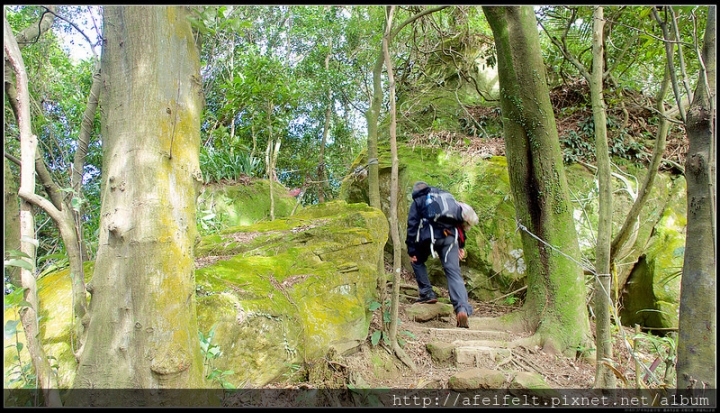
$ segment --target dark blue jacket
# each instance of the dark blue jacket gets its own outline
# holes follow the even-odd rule
[[[417,256],[417,248],[429,248],[429,242],[431,238],[430,222],[422,218],[422,212],[425,207],[425,202],[426,196],[432,187],[429,186],[412,193],[413,202],[410,205],[407,222],[407,234],[405,242],[407,246],[409,256]],[[462,232],[462,225],[457,228],[459,232],[458,240],[460,248],[464,248],[464,235]],[[433,224],[434,235],[436,239],[441,237],[443,228]]]

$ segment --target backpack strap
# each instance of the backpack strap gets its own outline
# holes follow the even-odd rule
[[[431,241],[430,246],[431,250],[431,254],[433,258],[437,258],[439,256],[438,255],[434,249],[434,245],[435,239],[433,225],[429,225],[431,237]]]

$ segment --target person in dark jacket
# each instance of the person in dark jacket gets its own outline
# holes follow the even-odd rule
[[[432,288],[425,263],[430,256],[438,253],[447,279],[449,294],[456,316],[458,327],[469,328],[468,318],[472,313],[472,308],[468,301],[468,294],[460,270],[459,262],[465,256],[462,226],[453,227],[431,222],[422,218],[422,210],[425,206],[425,198],[430,189],[427,183],[419,181],[414,184],[412,195],[413,201],[410,206],[408,215],[406,244],[419,290],[419,297],[415,302],[422,303],[437,303],[437,297]]]

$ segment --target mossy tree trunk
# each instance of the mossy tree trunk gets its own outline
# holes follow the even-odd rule
[[[613,211],[610,162],[608,148],[606,118],[603,88],[604,52],[603,41],[604,16],[602,6],[595,6],[593,16],[593,66],[590,81],[591,100],[593,112],[599,187],[598,233],[596,249],[594,305],[596,316],[596,365],[595,388],[616,388],[616,378],[613,372],[604,362],[612,362],[613,353],[612,348],[611,325],[610,309],[613,304],[610,292],[611,282],[611,274],[610,249],[612,234],[612,209]]]
[[[687,227],[686,244],[681,285],[681,297],[679,313],[679,328],[677,374],[677,389],[693,388],[700,389],[716,387],[716,246],[715,209],[716,193],[715,184],[716,162],[715,157],[716,109],[714,105],[716,93],[716,6],[709,6],[702,53],[705,71],[701,70],[693,101],[687,115],[687,132],[689,139],[689,147],[686,164],[687,196]]]
[[[188,392],[150,394],[145,391],[133,394],[105,391],[109,389],[181,389],[205,387],[202,375],[203,361],[200,350],[196,315],[193,250],[196,234],[195,201],[201,180],[199,165],[201,94],[199,72],[200,62],[185,8],[172,6],[105,6],[103,12],[104,42],[102,55],[103,101],[103,182],[99,245],[92,282],[87,286],[92,295],[87,341],[79,362],[73,389],[66,404],[104,406],[204,405],[208,402]]]
[[[591,335],[587,310],[585,303],[587,293],[582,269],[579,263],[579,250],[553,109],[551,106],[534,11],[532,6],[482,7],[493,32],[497,52],[502,114],[510,180],[528,273],[527,277],[528,289],[523,309],[505,320],[512,325],[536,332],[530,340],[541,344],[546,350],[574,354],[578,346],[589,344]]]

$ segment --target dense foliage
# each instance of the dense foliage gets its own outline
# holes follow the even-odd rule
[[[266,154],[270,140],[282,142],[274,176],[288,188],[305,188],[303,203],[316,203],[321,186],[329,199],[337,195],[342,178],[366,143],[365,116],[372,91],[372,68],[379,49],[384,17],[383,6],[247,6],[192,6],[192,21],[202,60],[202,84],[206,102],[201,128],[201,164],[204,182],[234,182],[244,176],[267,177]],[[398,138],[403,141],[452,133],[461,144],[464,136],[492,140],[503,139],[497,89],[488,75],[496,65],[494,45],[489,27],[479,7],[453,6],[415,21],[399,32],[392,45],[397,90]],[[698,68],[696,32],[703,27],[708,8],[696,6],[658,7],[656,13],[648,6],[615,6],[606,8],[607,75],[605,81],[611,155],[618,162],[645,162],[652,149],[656,118],[651,100],[664,73],[667,58],[660,21],[679,37],[685,65],[676,69],[680,86],[694,84]],[[69,188],[72,161],[95,62],[91,56],[79,61],[70,56],[68,35],[83,30],[88,39],[98,39],[100,6],[58,6],[53,30],[23,46],[22,53],[29,72],[33,128],[39,139],[45,164],[60,188]],[[593,126],[586,86],[573,60],[590,67],[591,6],[540,6],[536,10],[565,162],[594,162]],[[97,241],[102,150],[98,112],[84,173],[82,194],[77,194],[83,211],[84,239],[91,258]],[[63,264],[64,248],[52,221],[38,208],[37,221],[41,270]],[[40,6],[6,6],[6,16],[15,33],[33,24],[48,10]],[[18,130],[11,110],[5,102],[5,152],[18,158]],[[668,142],[677,155],[684,153],[684,129],[674,125]],[[423,6],[397,7],[397,23],[423,10]],[[98,49],[99,41],[85,42],[81,36],[71,49]],[[687,97],[689,89],[681,86],[679,97]],[[668,93],[668,106],[674,106],[675,97]],[[387,139],[386,128],[381,127],[380,140]],[[19,175],[15,164],[10,163],[12,174]]]

